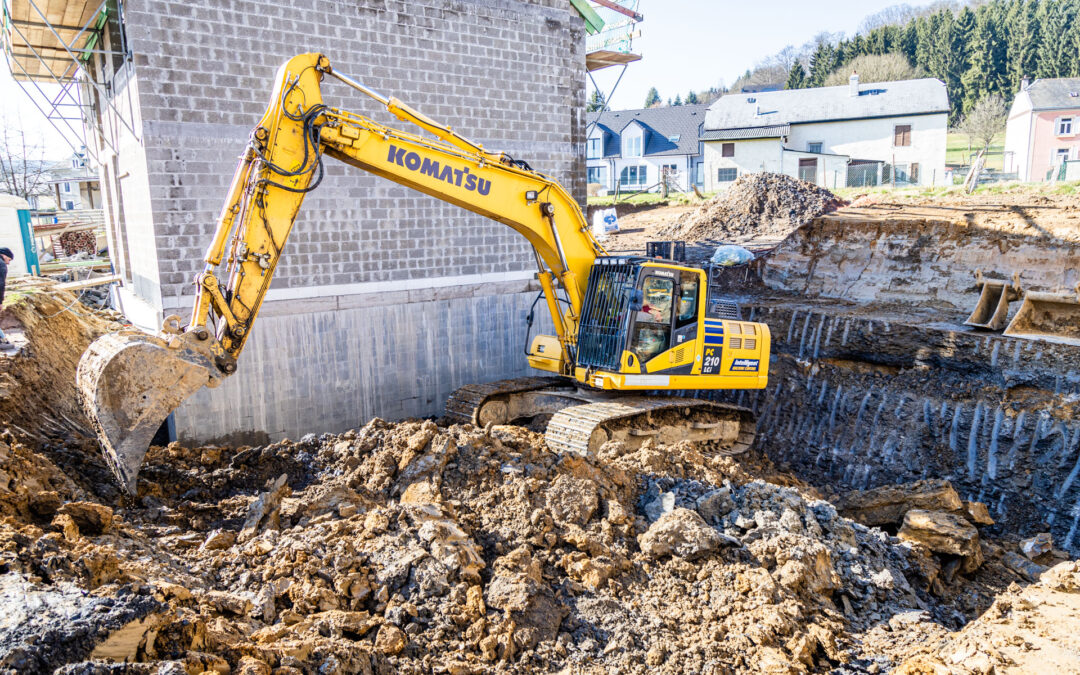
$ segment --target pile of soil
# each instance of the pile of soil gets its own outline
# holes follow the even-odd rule
[[[754,173],[741,175],[724,191],[661,230],[660,235],[667,238],[685,240],[691,242],[705,240],[731,243],[776,242],[784,239],[795,229],[819,216],[845,206],[846,202],[825,189],[783,174],[765,173]]]

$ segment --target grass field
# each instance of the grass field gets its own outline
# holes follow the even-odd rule
[[[950,132],[947,136],[946,165],[969,165],[978,149],[969,150],[969,139],[966,134]],[[1003,130],[995,136],[989,147],[986,168],[998,170],[1003,170],[1003,153],[1005,134]]]

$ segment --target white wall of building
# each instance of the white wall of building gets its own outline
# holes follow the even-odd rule
[[[768,172],[781,173],[783,164],[783,148],[779,138],[730,141],[709,141],[704,143],[704,155],[705,170],[704,191],[718,191],[726,188],[729,182],[719,180],[719,169],[737,169],[737,176],[746,173]],[[722,157],[722,148],[724,143],[734,143],[734,157]]]
[[[785,150],[783,156],[782,173],[801,178],[800,171],[801,160],[816,160],[813,183],[829,189],[846,186],[847,175],[848,156],[842,155],[802,152],[790,150]]]
[[[597,167],[603,167],[604,180],[602,184],[609,192],[613,192],[624,168],[631,167],[644,168],[645,177],[644,182],[635,183],[631,186],[623,185],[620,190],[638,190],[656,185],[660,182],[661,171],[664,166],[674,166],[678,183],[680,189],[689,189],[688,180],[692,180],[693,158],[687,155],[670,155],[668,156],[649,156],[630,158],[617,157],[602,159],[587,159],[587,170]]]
[[[706,142],[704,154],[706,167],[705,190],[723,189],[724,185],[718,181],[718,168],[737,168],[739,174],[766,171],[798,176],[798,159],[816,156],[808,152],[811,143],[821,143],[821,154],[816,155],[819,159],[818,184],[832,188],[834,183],[839,187],[846,185],[847,159],[880,161],[910,169],[913,164],[919,164],[918,185],[946,184],[945,165],[947,126],[947,114],[934,114],[792,125],[789,136],[783,145],[780,139],[768,139]],[[908,146],[894,145],[896,125],[911,125],[911,140]],[[735,144],[735,157],[722,157],[722,146],[726,142]]]
[[[1004,148],[1005,163],[1003,168],[1005,172],[1018,172],[1018,180],[1025,181],[1030,180],[1029,175],[1032,133],[1032,107],[1030,97],[1027,93],[1022,91],[1016,97],[1011,107],[1006,126],[1006,134]]]

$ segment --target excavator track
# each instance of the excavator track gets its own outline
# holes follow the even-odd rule
[[[480,411],[485,403],[496,397],[538,390],[554,386],[566,380],[556,377],[522,377],[491,382],[465,385],[454,391],[448,399],[445,408],[445,416],[451,421],[457,423],[470,423],[483,426],[479,418]]]
[[[619,440],[631,447],[637,447],[650,438],[666,443],[688,440],[698,443],[707,443],[711,454],[736,455],[748,451],[756,436],[756,422],[750,410],[739,406],[692,398],[606,394],[577,388],[566,379],[553,377],[525,377],[464,386],[455,391],[447,401],[446,416],[450,421],[484,426],[489,423],[504,424],[536,414],[552,414],[544,435],[550,449],[556,453],[595,454],[601,445],[610,440]]]
[[[691,398],[628,396],[613,400],[568,407],[556,413],[549,421],[545,436],[549,448],[556,452],[584,455],[595,454],[601,445],[610,440],[620,440],[637,447],[652,436],[666,442],[683,440],[718,442],[711,446],[712,454],[731,456],[741,454],[749,450],[756,436],[756,424],[752,411],[738,406]]]

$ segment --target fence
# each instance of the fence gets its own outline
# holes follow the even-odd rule
[[[1053,167],[1047,172],[1046,181],[1080,181],[1080,160],[1065,160],[1060,165]]]

